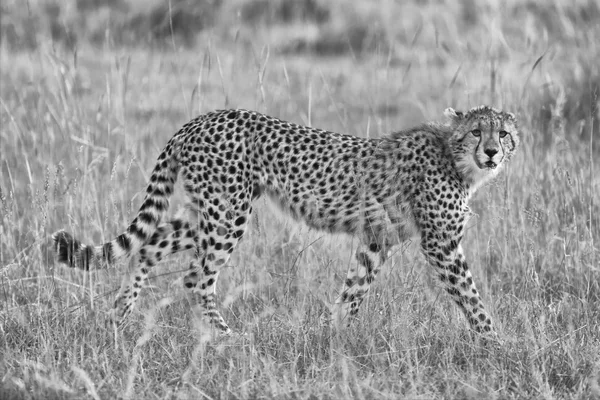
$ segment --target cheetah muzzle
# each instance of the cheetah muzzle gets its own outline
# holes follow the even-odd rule
[[[254,200],[266,195],[291,216],[316,229],[350,234],[360,239],[355,265],[351,267],[334,307],[333,318],[338,323],[356,314],[372,283],[394,247],[414,236],[420,238],[421,250],[450,295],[462,310],[471,326],[477,332],[493,332],[492,321],[483,304],[464,256],[461,241],[469,213],[468,200],[477,188],[494,177],[520,144],[517,123],[513,114],[482,106],[464,113],[448,108],[445,113],[449,120],[447,124],[428,123],[376,139],[366,139],[293,124],[252,111],[240,110],[218,111],[199,116],[186,124],[169,140],[152,172],[139,212],[124,232],[111,241],[98,246],[85,245],[62,230],[53,235],[58,262],[85,270],[106,267],[133,255],[139,264],[130,282],[116,297],[112,319],[118,326],[131,312],[151,269],[163,258],[172,253],[192,249],[195,255],[183,280],[184,287],[193,297],[202,317],[224,334],[231,331],[216,307],[215,288],[219,272],[246,231]],[[188,203],[182,215],[164,222],[177,177],[182,177]]]

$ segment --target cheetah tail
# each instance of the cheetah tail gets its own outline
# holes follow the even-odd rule
[[[62,230],[53,234],[54,248],[57,255],[57,261],[74,268],[89,270],[94,260],[101,261],[94,264],[97,269],[113,264],[120,259],[128,257],[138,252],[145,243],[154,235],[160,222],[169,208],[169,198],[173,191],[180,167],[179,155],[181,144],[181,135],[177,134],[171,139],[159,156],[158,161],[151,175],[144,200],[136,216],[128,227],[126,231],[110,241],[98,246],[87,245],[82,243],[70,234]]]

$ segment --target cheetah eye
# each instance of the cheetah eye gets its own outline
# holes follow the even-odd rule
[[[503,138],[507,136],[508,134],[508,132],[503,130],[504,131],[500,131],[499,134],[500,138]]]
[[[481,133],[482,132],[478,129],[476,129],[470,132],[474,135],[472,136],[479,137],[480,137]]]

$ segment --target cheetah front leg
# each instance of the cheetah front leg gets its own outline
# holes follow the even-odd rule
[[[355,256],[357,263],[356,269],[353,265],[348,271],[344,286],[342,291],[336,300],[332,314],[332,323],[338,328],[342,327],[345,322],[346,326],[350,323],[351,317],[355,316],[365,296],[369,290],[371,284],[387,259],[387,250],[382,247],[377,241],[371,240],[360,244]]]
[[[429,262],[436,270],[440,279],[444,285],[446,290],[452,297],[464,313],[472,329],[480,333],[484,333],[493,332],[492,321],[488,313],[485,309],[482,301],[466,262],[463,252],[462,247],[459,243],[460,239],[445,241],[435,243],[422,240],[421,246],[422,250]]]

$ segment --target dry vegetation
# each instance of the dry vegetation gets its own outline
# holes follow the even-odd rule
[[[600,8],[596,0],[452,2],[430,1],[219,0],[207,1],[80,0],[71,2],[2,0],[0,27],[0,207],[0,398],[195,398],[359,398],[545,398],[600,399],[600,120]],[[148,174],[167,139],[191,116],[217,108],[241,107],[259,110],[283,119],[362,136],[376,137],[427,120],[439,119],[447,105],[462,109],[485,103],[515,112],[521,121],[523,146],[497,182],[480,190],[471,204],[476,214],[463,241],[477,282],[499,325],[503,346],[486,346],[471,336],[461,315],[441,291],[414,245],[407,245],[380,275],[356,323],[346,332],[333,335],[323,318],[353,257],[353,239],[327,236],[273,215],[273,206],[260,200],[250,231],[222,275],[218,288],[225,318],[246,337],[207,341],[206,330],[190,321],[189,306],[180,289],[189,254],[172,257],[159,265],[129,325],[117,333],[104,323],[127,267],[85,274],[57,266],[48,245],[49,234],[62,226],[91,243],[112,237],[125,227],[139,205]],[[186,385],[174,385],[183,375]]]

